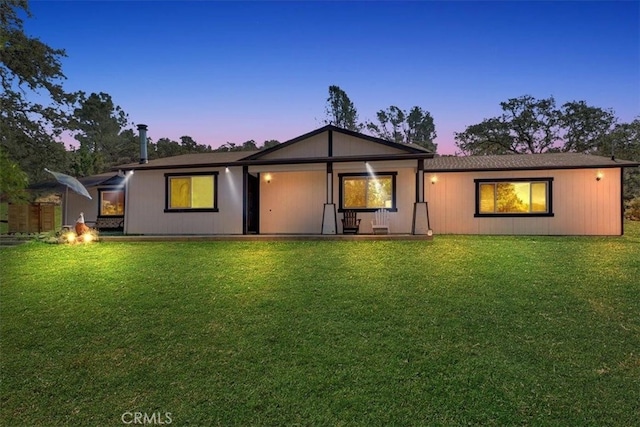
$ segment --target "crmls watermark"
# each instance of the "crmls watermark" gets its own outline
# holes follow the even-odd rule
[[[166,412],[163,413],[159,412],[154,412],[150,414],[143,412],[137,412],[127,411],[122,414],[121,419],[123,424],[130,425],[167,425],[172,423],[171,412]]]

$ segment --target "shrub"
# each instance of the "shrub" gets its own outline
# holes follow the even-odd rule
[[[640,221],[640,197],[636,197],[626,203],[625,218],[635,221]]]

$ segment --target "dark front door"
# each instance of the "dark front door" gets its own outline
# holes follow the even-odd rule
[[[247,198],[247,231],[250,233],[259,233],[259,178],[248,173]]]

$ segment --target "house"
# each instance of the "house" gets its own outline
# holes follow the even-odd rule
[[[139,125],[141,140],[141,162],[120,166],[118,174],[89,187],[94,201],[74,195],[69,196],[66,223],[72,223],[81,210],[89,222],[116,218],[126,234],[172,235],[309,234],[342,234],[341,219],[346,209],[356,211],[361,221],[360,233],[372,233],[371,221],[379,208],[387,209],[392,234],[518,234],[541,235],[619,235],[623,233],[622,172],[624,167],[637,167],[639,163],[575,153],[455,157],[437,157],[418,146],[395,143],[328,125],[266,150],[250,152],[224,152],[191,154],[146,161],[146,126]]]

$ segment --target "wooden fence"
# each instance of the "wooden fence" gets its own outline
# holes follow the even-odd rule
[[[56,205],[49,203],[32,203],[28,204],[9,204],[8,209],[8,233],[37,233],[51,231],[56,229],[55,212]]]

